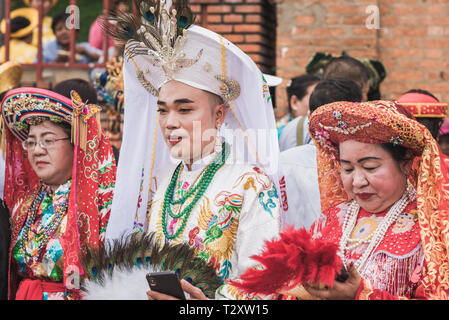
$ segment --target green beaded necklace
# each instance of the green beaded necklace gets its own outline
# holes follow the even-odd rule
[[[200,198],[201,198],[208,187],[217,171],[223,166],[229,155],[230,151],[230,146],[224,142],[221,153],[216,155],[213,161],[208,165],[201,178],[196,185],[191,187],[182,197],[176,200],[174,199],[175,189],[182,163],[179,164],[174,173],[165,193],[162,210],[162,222],[163,232],[166,238],[170,240],[177,238],[180,233],[184,230],[188,219],[194,207]],[[168,215],[173,219],[183,218],[181,226],[173,235],[169,235],[167,229]],[[178,215],[172,212],[171,206],[176,205],[183,205],[191,196],[194,196],[193,200],[182,210],[181,209]]]

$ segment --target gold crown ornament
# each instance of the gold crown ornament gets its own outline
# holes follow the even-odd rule
[[[125,52],[125,58],[130,59],[136,68],[137,72],[137,78],[144,88],[154,96],[158,95],[160,86],[167,81],[174,80],[183,81],[196,87],[217,94],[227,100],[235,100],[240,94],[240,87],[237,82],[227,77],[223,72],[222,64],[224,51],[223,44],[216,40],[210,40],[206,36],[193,32],[189,32],[189,28],[193,25],[195,18],[186,0],[169,1],[161,0],[137,0],[137,6],[140,12],[135,16],[129,13],[125,13],[108,19],[114,23],[105,23],[104,27],[108,33],[121,43],[126,43]]]

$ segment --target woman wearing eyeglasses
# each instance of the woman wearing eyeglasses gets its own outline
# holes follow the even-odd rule
[[[6,158],[5,201],[12,210],[12,232],[9,265],[9,299],[30,299],[35,300],[58,299],[80,299],[79,284],[84,273],[79,260],[79,255],[87,246],[94,247],[102,244],[111,206],[116,169],[112,149],[107,138],[99,127],[96,114],[101,109],[95,105],[86,105],[76,92],[72,91],[72,99],[47,90],[32,88],[18,88],[7,93],[1,105],[2,119],[8,129],[3,131],[6,142]]]

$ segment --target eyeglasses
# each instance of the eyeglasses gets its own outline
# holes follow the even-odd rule
[[[50,149],[55,146],[56,141],[65,140],[71,139],[68,137],[65,138],[56,139],[48,138],[36,141],[34,140],[23,140],[22,145],[24,150],[29,151],[34,150],[38,143],[40,147],[44,149]]]

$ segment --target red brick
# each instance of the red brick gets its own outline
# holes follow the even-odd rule
[[[353,25],[365,25],[367,18],[366,16],[361,16],[357,15],[355,16],[343,17],[343,23],[344,25],[348,24]]]
[[[231,12],[232,7],[227,5],[211,5],[207,6],[207,12],[210,13],[227,13]]]
[[[210,29],[210,30],[220,34],[227,33],[231,33],[233,30],[233,26],[231,25],[215,24],[217,25],[212,24],[210,25],[208,25],[208,29]]]
[[[265,22],[265,19],[259,14],[246,14],[245,17],[245,22],[248,23],[261,23]]]
[[[214,14],[210,14],[208,15],[207,16],[207,23],[221,23],[222,21],[222,15]]]
[[[251,24],[245,25],[247,24],[243,24],[241,25],[235,25],[234,27],[234,31],[238,33],[260,33],[263,31],[263,27],[261,25],[255,24]]]
[[[201,5],[199,4],[193,4],[193,2],[190,6],[191,10],[194,12],[200,12],[201,10]]]
[[[352,34],[354,35],[361,36],[372,35],[376,35],[377,32],[376,29],[369,29],[364,26],[363,27],[355,26],[352,29]]]
[[[423,77],[423,72],[417,71],[394,71],[389,74],[391,80],[403,80],[422,79]]]
[[[434,59],[443,59],[443,51],[439,49],[426,48],[424,52],[425,54],[425,58]]]
[[[258,44],[240,44],[239,46],[243,51],[248,52],[258,53],[262,51],[262,46]]]
[[[354,15],[358,13],[358,6],[356,5],[347,5],[340,4],[336,5],[329,5],[327,8],[328,13],[338,15]]]
[[[408,69],[412,70],[416,68],[416,61],[414,60],[406,60],[404,59],[399,61],[399,67],[403,69]]]
[[[331,17],[326,17],[325,24],[327,25],[331,25],[340,24],[342,19],[342,17],[338,16],[333,16]]]
[[[239,14],[231,14],[227,15],[223,15],[223,21],[226,23],[239,23],[243,22],[243,15]]]
[[[355,48],[362,47],[374,47],[376,44],[376,40],[373,38],[348,38],[343,40],[343,45],[349,47],[357,47]]]
[[[281,37],[283,38],[279,37],[277,39],[277,46],[278,48],[282,46],[292,46],[293,42],[291,38]]]
[[[380,19],[380,24],[381,28],[384,27],[393,27],[398,25],[398,17],[396,16],[381,16]]]
[[[244,42],[245,37],[244,35],[231,33],[232,34],[225,34],[223,35],[226,39],[235,44]]]
[[[424,46],[427,48],[440,48],[442,49],[449,48],[449,39],[441,38],[443,39],[425,39],[424,42]]]
[[[427,28],[423,27],[413,27],[415,28],[407,27],[402,27],[398,26],[394,28],[394,35],[399,37],[400,36],[423,36],[427,35]]]
[[[397,15],[405,15],[416,16],[414,17],[425,15],[426,13],[427,6],[425,5],[397,5],[395,6],[394,6],[392,14]]]
[[[264,37],[262,35],[256,34],[250,34],[245,36],[245,42],[249,43],[253,43],[255,42],[260,43],[264,42]]]
[[[239,5],[234,8],[234,12],[239,13],[261,13],[262,11],[262,7],[259,5]]]
[[[315,22],[315,17],[313,16],[300,16],[296,17],[296,23],[300,25],[313,25]]]
[[[393,58],[397,58],[401,59],[406,58],[421,58],[425,55],[422,49],[414,48],[390,48],[385,50],[390,57]]]
[[[330,28],[315,28],[313,29],[309,32],[311,36],[316,36],[331,37],[340,36],[345,34],[345,32],[344,28],[338,27],[334,27]]]

